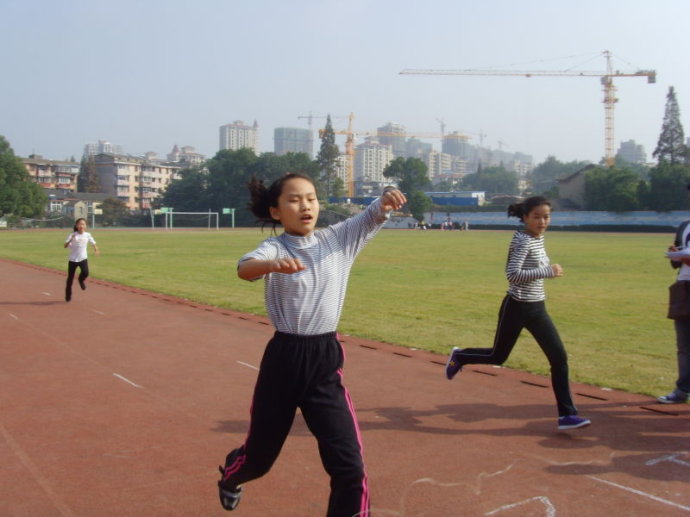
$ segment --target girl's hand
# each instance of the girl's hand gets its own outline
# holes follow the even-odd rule
[[[282,259],[276,259],[271,261],[270,268],[270,272],[280,273],[287,274],[293,274],[306,269],[299,259],[295,258],[284,258]]]
[[[562,267],[558,264],[552,264],[551,267],[554,274],[554,277],[559,277],[563,276],[564,272]]]
[[[386,188],[380,198],[382,206],[386,211],[395,210],[399,210],[407,201],[406,196],[402,192],[397,189],[393,188]]]

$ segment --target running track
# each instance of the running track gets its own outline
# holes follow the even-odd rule
[[[198,304],[91,279],[86,293],[76,289],[71,303],[63,302],[64,273],[0,260],[0,517],[182,516],[323,517],[329,486],[313,439],[299,415],[277,463],[268,475],[247,485],[240,507],[230,515],[221,509],[216,497],[217,466],[228,450],[242,442],[247,427],[249,402],[262,350],[272,331],[265,319]],[[556,431],[553,398],[547,379],[502,368],[468,367],[452,383],[443,378],[444,357],[345,336],[346,360],[345,379],[358,410],[372,492],[373,517],[536,516],[690,516],[690,405],[664,407],[645,397],[580,385],[573,386],[580,412],[593,420],[592,427],[568,432]]]

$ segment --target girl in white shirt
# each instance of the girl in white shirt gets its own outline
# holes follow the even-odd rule
[[[68,235],[63,248],[70,248],[70,252],[68,266],[68,275],[66,283],[65,297],[65,301],[70,302],[72,295],[72,285],[77,267],[81,270],[78,279],[79,284],[82,290],[86,289],[85,281],[89,274],[87,248],[89,243],[91,243],[96,254],[99,255],[99,251],[95,241],[89,232],[85,232],[87,224],[85,218],[80,218],[76,220],[73,230],[75,230]]]

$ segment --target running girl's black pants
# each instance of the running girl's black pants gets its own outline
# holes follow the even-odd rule
[[[76,271],[78,266],[80,270],[80,273],[78,279],[80,283],[84,281],[89,275],[89,271],[88,260],[86,259],[79,262],[68,261],[68,274],[66,284],[66,290],[71,293],[71,289]]]
[[[493,348],[466,348],[453,356],[463,365],[468,364],[503,364],[508,358],[523,328],[527,329],[534,337],[549,361],[551,372],[551,381],[557,404],[559,416],[577,415],[577,410],[573,402],[570,390],[567,354],[558,332],[546,310],[545,302],[524,302],[516,300],[507,295],[504,299],[499,310],[498,323]]]
[[[354,409],[348,393],[342,382],[342,372],[344,353],[335,333],[312,336],[300,336],[276,332],[267,346],[261,363],[253,398],[249,431],[244,445],[238,449],[234,462],[226,467],[223,484],[231,488],[259,477],[268,472],[276,459],[289,432],[298,406],[307,425],[316,438],[324,467],[331,479],[331,492],[328,505],[327,517],[369,517],[369,500],[368,485],[362,457],[361,437]]]

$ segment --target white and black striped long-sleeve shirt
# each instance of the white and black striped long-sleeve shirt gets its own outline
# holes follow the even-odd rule
[[[266,239],[253,251],[243,256],[239,262],[250,259],[269,260],[292,257],[300,260],[307,269],[293,274],[270,273],[265,275],[265,302],[269,317],[276,330],[287,333],[302,335],[316,335],[336,331],[342,310],[350,271],[357,255],[389,218],[378,198],[363,212],[353,217],[303,237],[284,233],[279,236]]]
[[[544,279],[555,277],[544,247],[544,235],[535,237],[522,230],[518,230],[514,234],[510,244],[506,267],[506,275],[509,282],[508,294],[517,301],[534,302],[545,300]]]

